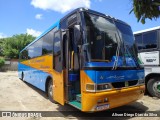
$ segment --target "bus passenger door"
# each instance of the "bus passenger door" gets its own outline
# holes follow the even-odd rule
[[[63,62],[63,51],[62,44],[61,31],[59,30],[55,32],[54,36],[53,51],[53,67],[54,71],[53,76],[53,99],[59,103],[63,105],[64,105],[64,86],[63,71],[62,60]]]

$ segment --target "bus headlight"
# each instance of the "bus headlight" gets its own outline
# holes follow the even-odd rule
[[[97,91],[96,90],[96,85],[92,83],[88,83],[87,85],[86,83],[86,91],[93,92]]]
[[[112,88],[111,84],[107,83],[103,84],[97,84],[99,85],[91,83],[87,83],[86,86],[86,91],[91,92],[101,91],[108,90],[112,89]]]
[[[97,91],[108,90],[112,88],[111,86],[112,85],[108,83],[106,84],[98,84],[97,87]]]

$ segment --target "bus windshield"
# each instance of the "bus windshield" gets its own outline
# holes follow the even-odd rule
[[[114,21],[111,19],[107,19],[107,18],[85,12],[84,15],[85,22],[86,28],[86,35],[83,47],[86,60],[86,66],[90,66],[92,64],[93,67],[95,63],[96,65],[94,66],[103,67],[101,66],[108,67],[115,67],[113,66],[122,67],[136,67],[135,52],[133,45],[134,45],[134,41],[132,32],[129,26],[126,25],[119,22]]]

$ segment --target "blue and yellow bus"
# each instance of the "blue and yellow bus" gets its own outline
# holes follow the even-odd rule
[[[67,104],[71,105],[84,112],[92,112],[105,110],[128,104],[128,103],[133,102],[141,98],[144,94],[145,87],[144,84],[144,69],[138,64],[137,51],[135,46],[133,34],[131,28],[127,23],[107,15],[91,10],[84,8],[78,8],[68,14],[53,25],[31,43],[24,48],[20,53],[18,69],[19,78],[46,92],[49,99],[53,102],[57,102],[62,105]]]

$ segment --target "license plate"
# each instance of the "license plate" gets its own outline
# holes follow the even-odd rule
[[[96,110],[104,110],[109,108],[109,104],[104,104],[106,105],[101,105],[96,107]]]

